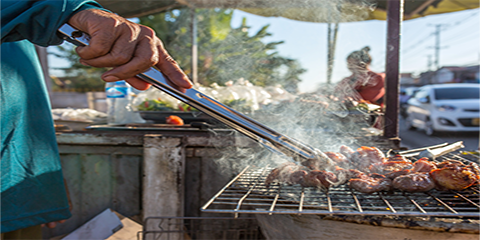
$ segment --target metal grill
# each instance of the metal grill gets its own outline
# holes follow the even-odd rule
[[[254,218],[242,218],[220,217],[147,217],[144,222],[143,227],[143,231],[137,235],[137,239],[149,240],[150,239],[160,240],[181,239],[204,239],[208,240],[215,239],[229,240],[252,239],[264,239]]]
[[[364,194],[351,189],[346,185],[331,188],[326,192],[313,187],[302,187],[298,185],[289,186],[284,184],[275,183],[266,188],[265,179],[273,167],[260,167],[249,166],[242,171],[200,209],[205,212],[232,213],[237,217],[240,213],[257,214],[306,214],[329,215],[382,215],[415,216],[460,217],[476,218],[480,217],[480,192],[478,186],[472,187],[463,191],[439,191],[433,190],[423,193],[410,193],[399,191],[391,193],[384,193]],[[464,152],[458,151],[453,153],[449,153],[437,158],[439,162],[449,159],[459,160],[468,163],[473,161],[478,163],[479,157],[477,152]],[[414,161],[416,157],[407,157]],[[411,151],[407,152],[412,155]]]

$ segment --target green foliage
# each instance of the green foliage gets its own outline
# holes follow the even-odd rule
[[[198,76],[200,84],[207,85],[214,83],[222,85],[228,81],[244,78],[256,85],[261,86],[280,84],[290,91],[295,92],[300,81],[299,75],[305,72],[296,60],[286,58],[279,55],[275,48],[284,42],[276,42],[264,43],[263,39],[271,35],[268,31],[268,24],[252,35],[245,17],[238,28],[231,28],[233,10],[225,9],[196,9],[197,27],[198,61]],[[140,18],[140,23],[149,26],[155,30],[164,43],[165,47],[187,74],[191,73],[191,15],[191,9],[181,9],[148,16]]]
[[[101,80],[101,74],[107,70],[104,68],[95,68],[83,65],[79,63],[79,56],[75,53],[75,49],[67,47],[62,45],[57,47],[57,51],[55,52],[52,51],[48,54],[51,54],[59,58],[65,59],[70,65],[70,67],[62,68],[58,68],[64,71],[65,75],[61,80],[57,78],[57,80],[53,82],[54,86],[54,90],[61,91],[74,91],[78,92],[97,91],[104,91],[105,82]]]

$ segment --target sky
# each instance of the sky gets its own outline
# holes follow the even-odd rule
[[[441,25],[440,42],[441,47],[439,61],[439,66],[462,66],[480,64],[480,9],[474,9],[457,12],[436,15],[405,21],[401,25],[400,66],[400,72],[417,75],[429,69],[429,57],[431,64],[430,69],[434,70],[435,40],[434,32],[437,25]],[[279,55],[298,60],[302,67],[308,71],[300,76],[302,80],[299,86],[300,92],[310,92],[321,84],[326,83],[327,55],[327,24],[297,21],[278,17],[263,17],[236,10],[235,9],[232,22],[232,27],[238,27],[245,16],[252,35],[265,25],[269,25],[268,31],[273,35],[265,38],[265,42],[284,41],[284,44],[278,45],[277,50]],[[385,72],[386,21],[371,20],[361,22],[339,23],[332,82],[336,82],[350,75],[346,65],[345,60],[349,53],[367,46],[371,48],[372,61],[371,70],[378,72]],[[60,60],[50,56],[49,61],[51,67],[63,67],[65,63]],[[55,70],[50,73],[55,75]]]

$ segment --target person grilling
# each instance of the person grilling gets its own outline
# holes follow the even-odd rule
[[[335,93],[339,95],[340,99],[346,99],[359,102],[363,101],[369,103],[380,105],[382,105],[385,92],[384,84],[385,76],[383,73],[376,73],[369,68],[373,58],[369,55],[370,47],[366,46],[360,50],[351,52],[347,58],[347,67],[352,73],[352,75],[344,79],[338,83],[335,89]]]
[[[19,1],[1,0],[1,67],[0,94],[1,150],[0,154],[1,164],[1,227],[1,239],[42,239],[41,224],[53,229],[57,222],[62,222],[71,216],[60,160],[47,90],[34,44],[46,47],[62,43],[62,39],[56,35],[58,28],[66,22],[91,36],[90,46],[76,48],[82,64],[95,67],[113,67],[101,76],[104,81],[111,82],[124,79],[134,87],[143,90],[148,88],[149,84],[134,76],[154,66],[158,67],[171,81],[178,90],[191,88],[192,84],[186,75],[164,48],[161,41],[150,28],[129,21],[103,8],[93,0],[25,0]]]

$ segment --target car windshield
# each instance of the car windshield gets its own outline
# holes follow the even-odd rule
[[[435,94],[435,98],[438,100],[442,100],[463,99],[479,99],[480,97],[480,93],[479,88],[443,88],[439,89],[434,89]]]

